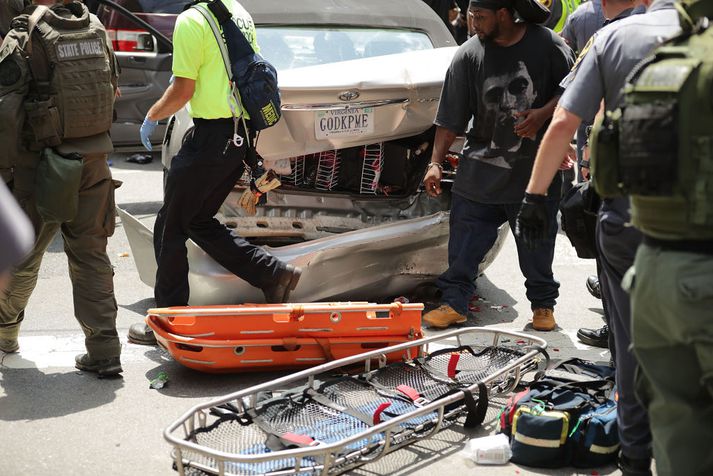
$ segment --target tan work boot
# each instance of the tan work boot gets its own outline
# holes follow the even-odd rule
[[[554,317],[553,309],[547,308],[537,308],[533,309],[532,326],[535,330],[542,331],[551,331],[556,327],[556,323]]]
[[[446,328],[453,324],[459,323],[463,323],[467,321],[467,317],[457,312],[450,306],[446,304],[442,304],[442,305],[423,316],[423,321],[431,327],[438,328]]]
[[[18,340],[13,338],[9,339],[0,338],[0,351],[7,353],[14,353],[19,351],[19,347]]]

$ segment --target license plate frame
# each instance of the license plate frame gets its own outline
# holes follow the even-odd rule
[[[374,126],[375,112],[374,107],[348,107],[350,108],[322,110],[315,112],[314,120],[315,136],[317,140],[322,140],[334,138],[352,137],[366,135],[370,134],[374,132]]]

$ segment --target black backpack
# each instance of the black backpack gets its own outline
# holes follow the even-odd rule
[[[231,82],[237,86],[240,101],[250,117],[250,129],[255,132],[274,126],[281,117],[281,100],[278,85],[277,71],[274,66],[253,50],[253,48],[235,23],[229,10],[220,0],[207,1],[208,8],[214,15],[221,26],[230,61],[230,68],[232,73]]]

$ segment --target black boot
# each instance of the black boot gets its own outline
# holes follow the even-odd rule
[[[80,370],[97,373],[100,377],[107,376],[113,376],[123,372],[119,356],[110,358],[95,360],[91,359],[88,354],[80,354],[75,357],[75,367]]]
[[[158,345],[153,331],[147,324],[143,323],[136,323],[131,325],[128,334],[128,338],[129,342],[136,344],[143,345]]]
[[[582,328],[577,331],[577,338],[583,343],[591,346],[603,348],[608,348],[609,330],[608,325],[605,324],[604,326],[598,329],[594,329]]]
[[[617,460],[617,466],[622,472],[622,476],[652,476],[651,467],[651,458],[645,458],[641,459],[635,458],[629,458],[620,453],[620,454]]]
[[[586,281],[586,287],[590,294],[597,299],[601,299],[601,288],[599,278],[596,276],[589,276]]]
[[[263,288],[263,295],[264,293],[266,303],[282,303],[289,302],[289,298],[291,293],[296,287],[301,275],[302,269],[289,264],[288,264],[280,270],[274,282],[269,287]]]

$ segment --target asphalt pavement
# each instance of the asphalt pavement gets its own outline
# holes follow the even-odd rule
[[[37,286],[27,308],[20,338],[20,353],[0,356],[0,475],[173,475],[170,445],[161,436],[164,429],[194,405],[279,376],[279,373],[220,375],[203,374],[183,367],[157,348],[130,344],[125,340],[129,325],[143,320],[145,311],[154,305],[152,289],[140,282],[121,222],[109,243],[109,255],[115,267],[115,288],[119,311],[117,325],[123,344],[123,378],[103,379],[74,369],[74,355],[84,352],[83,335],[73,315],[71,288],[61,240],[58,236],[44,258]],[[551,357],[560,359],[575,356],[606,363],[610,357],[607,350],[589,347],[578,342],[574,334],[579,327],[601,327],[602,305],[585,290],[585,278],[596,271],[593,260],[579,260],[564,235],[558,236],[554,268],[561,285],[556,317],[559,327],[551,333],[534,332],[528,324],[530,312],[512,238],[510,236],[499,256],[478,282],[480,296],[485,300],[467,325],[533,332],[547,340]],[[495,433],[500,401],[494,401],[482,430],[468,431],[454,427],[348,473],[362,475],[428,475],[439,474],[528,475],[621,474],[613,467],[584,470],[569,468],[558,470],[528,469],[511,464],[503,466],[476,466],[459,455],[469,438]],[[149,164],[126,163],[127,154],[111,156],[114,178],[124,182],[116,193],[118,205],[149,224],[161,205],[162,170],[158,156]],[[149,382],[161,372],[168,374],[168,383],[162,390],[149,389]]]

